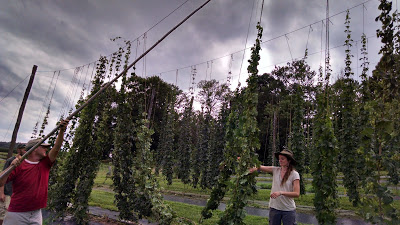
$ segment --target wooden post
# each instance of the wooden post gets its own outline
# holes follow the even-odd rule
[[[24,97],[20,107],[18,116],[14,129],[10,145],[8,152],[7,158],[10,158],[13,154],[13,150],[15,146],[16,141],[18,132],[22,118],[26,103],[32,86],[34,80],[35,74],[37,70],[37,65],[34,65],[32,69],[32,71],[28,85],[25,91]]]

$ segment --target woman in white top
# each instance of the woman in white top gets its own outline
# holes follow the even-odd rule
[[[258,168],[251,168],[250,172],[258,171],[261,172],[265,172],[273,174],[273,179],[270,198],[269,205],[270,209],[269,216],[269,225],[280,225],[282,221],[283,225],[289,225],[296,224],[295,215],[295,211],[296,207],[295,205],[294,198],[298,198],[300,194],[300,178],[299,173],[295,170],[293,166],[296,165],[296,162],[291,151],[285,149],[279,153],[275,153],[276,158],[279,160],[280,167],[268,166],[261,166]]]

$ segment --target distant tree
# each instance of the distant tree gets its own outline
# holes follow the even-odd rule
[[[199,98],[202,108],[206,110],[203,115],[204,119],[199,127],[199,139],[197,151],[198,151],[198,157],[201,157],[200,161],[202,161],[200,168],[201,175],[200,184],[202,188],[211,188],[215,184],[216,180],[215,178],[219,172],[218,165],[221,158],[217,158],[218,156],[222,156],[223,149],[217,148],[216,131],[217,133],[217,123],[216,118],[225,99],[229,89],[226,84],[220,84],[215,80],[206,81],[204,80],[199,82],[198,87],[200,89],[199,94]]]

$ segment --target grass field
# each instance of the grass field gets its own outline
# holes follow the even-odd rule
[[[91,196],[90,204],[94,206],[98,206],[112,210],[118,210],[113,202],[114,196],[112,192],[112,179],[106,175],[111,164],[102,164],[95,180],[94,189]],[[211,191],[207,189],[193,188],[192,186],[183,184],[179,179],[174,179],[172,184],[168,185],[163,177],[157,177],[157,178],[165,194],[190,195],[198,198],[207,199]],[[174,202],[168,202],[177,213],[177,217],[182,217],[195,222],[199,220],[202,207]],[[251,198],[251,200],[264,201],[268,201],[270,193],[271,184],[265,182],[271,181],[271,176],[268,174],[263,174],[256,179],[260,182],[257,184],[259,188],[258,193]],[[306,180],[306,188],[307,194],[295,200],[297,206],[304,206],[313,207],[313,188],[310,181]],[[347,197],[338,197],[339,203],[338,210],[347,210],[356,211],[359,210],[350,203]],[[246,216],[246,224],[268,224],[267,219],[260,217]],[[345,189],[342,185],[342,182],[338,182],[338,193],[345,196]],[[215,224],[221,212],[216,212],[217,215],[210,219],[211,222],[206,224]],[[258,205],[254,202],[252,202],[248,205],[259,207],[265,207],[265,205]],[[396,201],[394,205],[400,209],[400,202]],[[399,190],[391,190],[399,197]],[[227,199],[232,196],[230,192],[226,194]],[[306,175],[310,178],[312,176]]]
[[[200,219],[201,211],[203,207],[176,202],[166,201],[167,204],[170,205],[173,210],[176,214],[173,224],[175,225],[192,224],[198,224]],[[118,210],[114,203],[114,195],[112,192],[97,190],[93,190],[90,197],[89,202],[90,206],[96,206],[115,211],[119,211]],[[257,216],[247,215],[244,220],[245,224],[258,225],[263,225],[268,224],[268,219],[265,217],[261,217]],[[209,225],[216,224],[223,211],[217,210],[212,214],[214,215],[210,219],[204,220],[202,224]]]

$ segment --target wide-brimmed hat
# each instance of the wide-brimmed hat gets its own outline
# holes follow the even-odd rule
[[[26,150],[28,150],[37,144],[41,142],[42,139],[40,138],[36,139],[33,139],[29,141],[28,142],[26,145]],[[46,147],[51,146],[49,145],[51,144],[43,143],[39,145],[42,146]]]
[[[279,160],[279,155],[283,155],[287,157],[291,162],[292,165],[296,165],[297,163],[295,159],[294,158],[293,153],[289,150],[285,149],[280,152],[275,153],[275,157]]]

